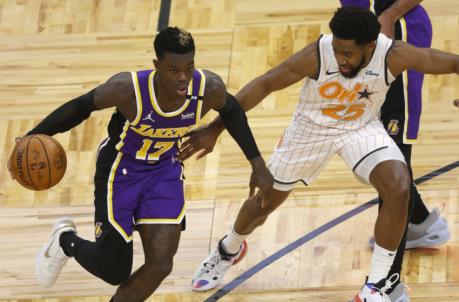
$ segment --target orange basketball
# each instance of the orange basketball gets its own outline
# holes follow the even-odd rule
[[[15,147],[11,159],[12,172],[17,182],[26,188],[37,191],[49,189],[57,184],[62,178],[65,172],[67,164],[66,155],[64,150],[58,141],[47,135],[38,134],[24,137]]]

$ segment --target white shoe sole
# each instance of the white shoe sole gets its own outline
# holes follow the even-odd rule
[[[425,236],[416,240],[408,241],[407,240],[406,245],[405,249],[425,248],[437,246],[447,242],[450,238],[451,234],[448,229],[442,229],[444,230],[440,230],[432,232]]]

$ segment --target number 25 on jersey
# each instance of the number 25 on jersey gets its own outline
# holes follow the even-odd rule
[[[319,94],[324,98],[330,100],[336,99],[341,103],[337,105],[332,105],[321,110],[323,114],[335,120],[352,121],[357,119],[362,116],[365,111],[366,106],[365,103],[353,103],[363,97],[368,98],[368,92],[366,94],[360,91],[364,85],[357,82],[351,90],[345,89],[337,80],[323,84],[319,89]],[[366,87],[364,91],[367,91]]]

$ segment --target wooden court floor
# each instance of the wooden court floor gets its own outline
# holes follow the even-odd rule
[[[74,217],[82,237],[93,239],[92,181],[96,148],[105,135],[111,109],[96,113],[78,127],[56,137],[66,149],[68,166],[64,180],[56,187],[44,192],[34,192],[22,188],[8,177],[6,165],[15,137],[22,135],[60,104],[91,89],[114,73],[151,67],[154,54],[152,47],[160,5],[158,0],[0,0],[0,165],[0,301],[64,302],[71,301],[107,301],[115,289],[87,273],[70,259],[56,284],[48,289],[37,286],[34,275],[35,253],[48,238],[53,221],[64,215]],[[173,0],[169,24],[188,28],[194,36],[197,46],[197,66],[217,72],[226,81],[229,91],[235,92],[251,79],[275,65],[328,30],[328,20],[339,2],[332,0],[289,0],[285,1],[237,0]],[[315,238],[263,269],[220,300],[223,301],[346,301],[356,293],[369,269],[371,253],[366,244],[372,232],[377,210],[372,207]],[[148,301],[176,302],[205,301],[212,293],[192,294],[189,285],[194,269],[231,225],[243,199],[248,195],[249,166],[231,138],[226,133],[220,139],[213,153],[198,161],[192,159],[186,162],[187,231],[183,233],[173,272]],[[225,284],[272,254],[322,225],[377,196],[372,188],[359,184],[340,158],[334,158],[316,182],[307,188],[299,186],[286,203],[260,228],[249,238],[249,252],[246,258],[226,275]],[[454,169],[418,186],[429,208],[440,207],[448,221],[453,236],[448,243],[435,249],[407,251],[405,258],[403,278],[412,289],[412,302],[459,301],[459,169]],[[413,149],[413,165],[415,178],[459,160],[459,109],[453,107],[452,100],[459,97],[459,79],[457,75],[426,76],[423,93],[424,101],[420,137]],[[299,83],[266,99],[260,106],[249,113],[249,120],[262,153],[266,159],[288,123],[298,100]],[[431,16],[434,32],[433,47],[459,54],[459,0],[425,0],[425,6]],[[135,268],[143,262],[139,238],[135,237]]]

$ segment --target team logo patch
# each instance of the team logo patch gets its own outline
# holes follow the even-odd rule
[[[152,121],[150,122],[155,123],[155,120],[151,117],[153,116],[151,115],[155,113],[153,111],[149,111],[151,112],[143,118],[142,121],[147,120]]]
[[[387,130],[388,134],[391,135],[397,135],[399,131],[399,127],[398,125],[399,121],[394,119],[393,119],[388,123]]]
[[[95,227],[95,238],[99,238],[101,236],[102,232],[102,224],[104,223],[100,222],[96,222]]]
[[[376,73],[370,70],[366,70],[365,75],[368,75],[377,76],[375,77],[379,76],[379,73]]]
[[[194,112],[191,112],[187,113],[182,113],[181,115],[181,119],[184,120],[189,119],[193,119],[195,118],[195,114]]]

